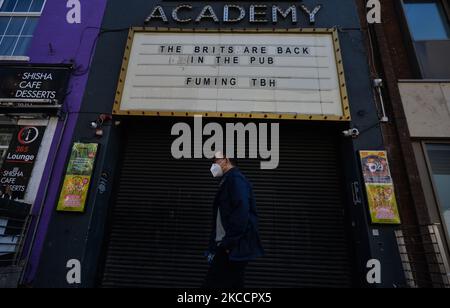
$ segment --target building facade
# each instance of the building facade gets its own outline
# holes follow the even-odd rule
[[[372,50],[375,59],[373,73],[375,78],[383,78],[382,97],[385,101],[389,118],[389,122],[382,126],[386,148],[391,152],[391,161],[395,161],[393,172],[395,181],[400,186],[398,198],[402,200],[404,221],[400,237],[406,240],[404,244],[403,259],[409,285],[429,287],[449,287],[448,211],[449,199],[447,194],[449,157],[448,148],[449,126],[448,90],[449,68],[447,55],[449,51],[449,1],[382,1],[382,23],[377,25],[365,25],[368,31],[368,49]],[[364,11],[363,3],[359,10]]]
[[[0,273],[3,285],[40,287],[201,287],[208,266],[203,254],[208,245],[214,196],[219,184],[210,174],[211,156],[218,149],[237,155],[238,166],[253,184],[259,215],[261,239],[267,255],[249,265],[245,284],[250,287],[448,287],[449,229],[448,225],[449,127],[448,45],[450,34],[448,1],[382,0],[380,24],[368,23],[369,2],[348,0],[262,1],[217,2],[148,0],[118,1],[0,0],[0,148],[1,152]]]
[[[164,1],[134,1],[124,6],[122,1],[109,0],[107,5],[91,66],[88,82],[72,142],[95,145],[95,164],[90,175],[91,183],[86,201],[74,206],[69,197],[53,201],[53,213],[37,273],[33,278],[33,286],[91,287],[95,286],[186,287],[200,286],[207,268],[203,253],[206,248],[210,229],[211,206],[218,183],[209,175],[210,162],[203,154],[193,153],[212,133],[211,128],[226,131],[227,125],[261,128],[267,125],[269,134],[279,132],[279,155],[276,169],[261,169],[262,152],[257,152],[258,159],[247,157],[238,159],[240,168],[253,183],[261,221],[261,237],[267,254],[249,267],[246,285],[256,287],[354,286],[397,287],[406,285],[396,233],[399,223],[383,138],[365,41],[365,35],[355,1],[250,2],[184,3]],[[183,129],[192,131],[192,155],[178,156],[172,151],[175,140]],[[81,265],[81,281],[67,281],[67,263]],[[381,264],[381,280],[366,278]],[[381,192],[387,201],[381,205],[385,212],[376,212]],[[242,146],[251,147],[251,139]],[[372,171],[380,177],[369,177]]]
[[[36,270],[53,207],[53,201],[57,196],[70,148],[70,143],[77,120],[86,83],[92,51],[99,29],[106,1],[10,0],[1,0],[0,5],[0,25],[1,41],[0,46],[2,142],[2,192],[1,233],[2,279],[2,286],[28,285]],[[81,20],[78,16],[79,4],[85,9]]]

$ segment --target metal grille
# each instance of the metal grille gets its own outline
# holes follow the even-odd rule
[[[30,221],[29,216],[30,205],[6,199],[0,199],[0,288],[11,287],[16,287],[18,283],[19,278],[22,271],[22,267],[19,263],[26,230]]]
[[[170,136],[172,122],[167,119],[153,119],[144,121],[136,121],[127,128],[127,139],[115,203],[113,208],[102,285],[106,287],[201,287],[207,268],[203,253],[207,248],[212,216],[212,203],[218,184],[210,175],[210,161],[198,159],[175,160],[170,156],[171,142],[176,138]],[[343,287],[352,285],[350,250],[346,235],[337,144],[333,128],[318,129],[314,126],[290,122],[280,124],[280,164],[276,170],[260,170],[259,160],[239,160],[239,167],[253,184],[260,220],[260,232],[266,256],[252,263],[247,270],[246,287]]]
[[[444,244],[441,237],[438,225],[426,225],[422,226],[402,226],[401,229],[396,231],[396,236],[408,288],[424,287],[445,288],[450,288],[450,269],[448,260],[445,254]]]

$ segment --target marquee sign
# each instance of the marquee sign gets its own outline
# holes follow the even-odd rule
[[[276,31],[271,30],[247,31],[197,31],[189,30],[165,31],[133,28],[130,32],[115,102],[113,113],[125,115],[164,115],[191,116],[195,114],[218,117],[246,117],[346,121],[350,120],[349,107],[339,43],[336,31],[332,29],[299,29]]]
[[[222,9],[218,10],[214,9],[211,5],[205,5],[198,12],[199,7],[195,7],[190,4],[180,4],[170,10],[161,6],[155,6],[148,17],[146,18],[145,23],[149,24],[152,22],[158,22],[168,23],[170,18],[175,22],[184,24],[189,23],[200,23],[206,21],[211,21],[215,23],[222,22],[228,24],[237,23],[247,18],[250,23],[266,23],[271,22],[275,24],[282,20],[289,20],[296,25],[302,13],[308,19],[310,24],[314,24],[316,20],[316,16],[323,5],[318,4],[312,8],[304,4],[297,5],[293,4],[288,6],[260,4],[251,4],[247,7],[243,5],[229,4],[225,4]]]

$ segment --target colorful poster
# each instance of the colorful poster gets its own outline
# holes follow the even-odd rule
[[[399,214],[396,200],[394,192],[394,188],[392,184],[366,184],[366,189],[369,202],[369,205],[372,223],[399,224],[400,222]]]
[[[372,223],[385,224],[401,224],[400,217],[396,200],[393,182],[390,172],[386,151],[360,151],[360,156],[363,175],[365,183],[367,197],[370,213]]]
[[[98,144],[92,143],[87,144],[85,143],[74,143],[70,159],[68,164],[66,173],[57,208],[58,211],[83,212],[85,207],[93,170],[98,147]]]
[[[366,183],[391,183],[392,181],[385,151],[361,151],[360,153],[362,165],[363,175]]]

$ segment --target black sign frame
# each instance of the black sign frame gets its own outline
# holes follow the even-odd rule
[[[47,127],[45,126],[22,125],[17,127],[10,144],[3,163],[0,169],[0,197],[15,199],[23,199],[27,190],[34,166],[37,159],[45,131]]]
[[[71,64],[25,64],[10,63],[6,64],[0,64],[0,114],[23,113],[37,113],[56,114],[61,108],[67,94],[67,89],[73,67]]]

